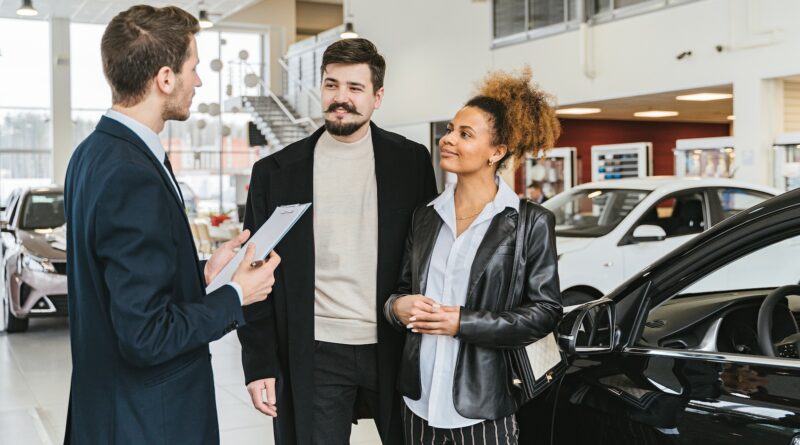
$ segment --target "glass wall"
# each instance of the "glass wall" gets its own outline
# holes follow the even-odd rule
[[[188,201],[187,206],[191,212],[201,216],[213,213],[229,213],[235,217],[237,205],[242,203],[244,194],[239,188],[248,182],[251,166],[258,158],[258,151],[248,147],[247,126],[251,116],[242,112],[234,113],[232,99],[244,94],[258,94],[258,90],[246,87],[243,82],[244,75],[251,72],[260,75],[262,64],[262,35],[255,32],[233,32],[210,29],[197,34],[198,53],[200,61],[197,70],[203,85],[196,89],[190,117],[186,122],[169,121],[160,135],[162,143],[169,156]],[[72,67],[79,67],[80,75],[71,75],[72,91],[72,115],[75,146],[92,132],[100,118],[111,105],[111,92],[103,75],[100,44],[105,25],[71,24]],[[216,59],[222,61],[222,69],[215,72],[210,63]],[[240,58],[241,51],[247,51],[246,61]]]
[[[47,185],[52,182],[52,141],[50,121],[50,53],[49,44],[50,34],[48,22],[10,19],[0,19],[0,42],[10,42],[25,36],[26,45],[3,45],[0,61],[0,72],[3,80],[0,84],[0,201],[4,202],[11,191],[20,187]]]

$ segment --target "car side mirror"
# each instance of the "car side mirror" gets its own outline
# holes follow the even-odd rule
[[[608,299],[604,298],[584,304],[566,314],[557,327],[559,344],[567,354],[597,354],[611,352],[617,343],[619,333],[616,328],[615,319],[614,302]]]
[[[666,239],[667,235],[665,231],[662,227],[655,225],[644,224],[637,226],[632,235],[633,239],[638,242],[642,242],[659,241]]]
[[[12,232],[12,230],[8,228],[8,221],[0,220],[0,232]]]

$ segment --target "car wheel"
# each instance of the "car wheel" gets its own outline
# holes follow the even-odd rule
[[[12,333],[24,332],[28,329],[29,319],[25,318],[25,319],[15,317],[10,310],[10,305],[7,297],[8,295],[8,290],[6,287],[6,295],[4,295],[2,299],[3,325],[5,332]]]
[[[562,293],[562,305],[565,307],[583,304],[597,299],[595,296],[586,292],[577,290],[568,290],[563,292]]]

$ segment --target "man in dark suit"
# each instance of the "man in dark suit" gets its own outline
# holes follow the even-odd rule
[[[195,87],[202,85],[195,69],[198,62],[194,34],[200,30],[196,18],[181,9],[135,6],[112,19],[103,36],[101,49],[104,71],[112,90],[113,106],[101,119],[95,131],[77,148],[70,161],[65,182],[65,206],[67,223],[69,308],[73,369],[65,444],[214,444],[219,442],[213,378],[208,344],[244,323],[242,306],[264,300],[270,291],[279,258],[274,255],[264,266],[251,267],[254,249],[250,248],[230,283],[207,295],[204,288],[233,257],[235,249],[248,237],[249,231],[222,246],[204,265],[198,260],[178,185],[158,137],[167,119],[187,120]]]
[[[548,198],[544,195],[543,188],[541,182],[534,180],[528,184],[527,189],[527,198],[536,203],[541,204],[547,201]]]
[[[261,226],[272,211],[282,204],[313,202],[313,207],[275,249],[284,257],[270,300],[245,308],[246,327],[239,330],[246,381],[255,409],[275,417],[275,439],[279,445],[308,444],[340,445],[349,443],[351,421],[356,418],[373,417],[384,444],[402,444],[402,431],[399,415],[400,399],[394,387],[404,337],[392,329],[381,314],[384,303],[395,288],[402,258],[404,242],[414,208],[431,200],[437,192],[429,151],[423,146],[377,127],[369,118],[382,102],[385,63],[372,43],[364,39],[346,39],[333,44],[323,53],[321,96],[326,125],[313,134],[254,164],[245,217],[245,227],[253,230]]]

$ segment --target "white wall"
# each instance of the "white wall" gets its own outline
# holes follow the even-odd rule
[[[492,7],[490,1],[474,2],[467,0],[407,0],[400,2],[389,0],[351,0],[355,29],[364,37],[373,40],[387,59],[386,101],[375,117],[387,127],[447,119],[467,100],[477,82],[490,70],[519,68],[527,63],[533,68],[535,80],[563,105],[567,104],[732,83],[744,96],[733,104],[735,114],[753,115],[747,110],[758,110],[775,103],[771,86],[758,87],[760,80],[800,74],[800,28],[794,23],[800,15],[800,2],[793,0],[702,0],[589,27],[590,53],[593,57],[594,78],[587,77],[581,68],[579,31],[573,31],[492,50]],[[743,178],[767,183],[768,165],[758,161],[767,154],[772,133],[782,131],[773,122],[783,122],[781,110],[771,110],[769,119],[735,119],[736,135],[754,152],[742,155],[743,162],[754,161],[739,170]],[[692,51],[692,55],[679,62],[675,56],[684,51]],[[714,48],[723,45],[721,54]]]

